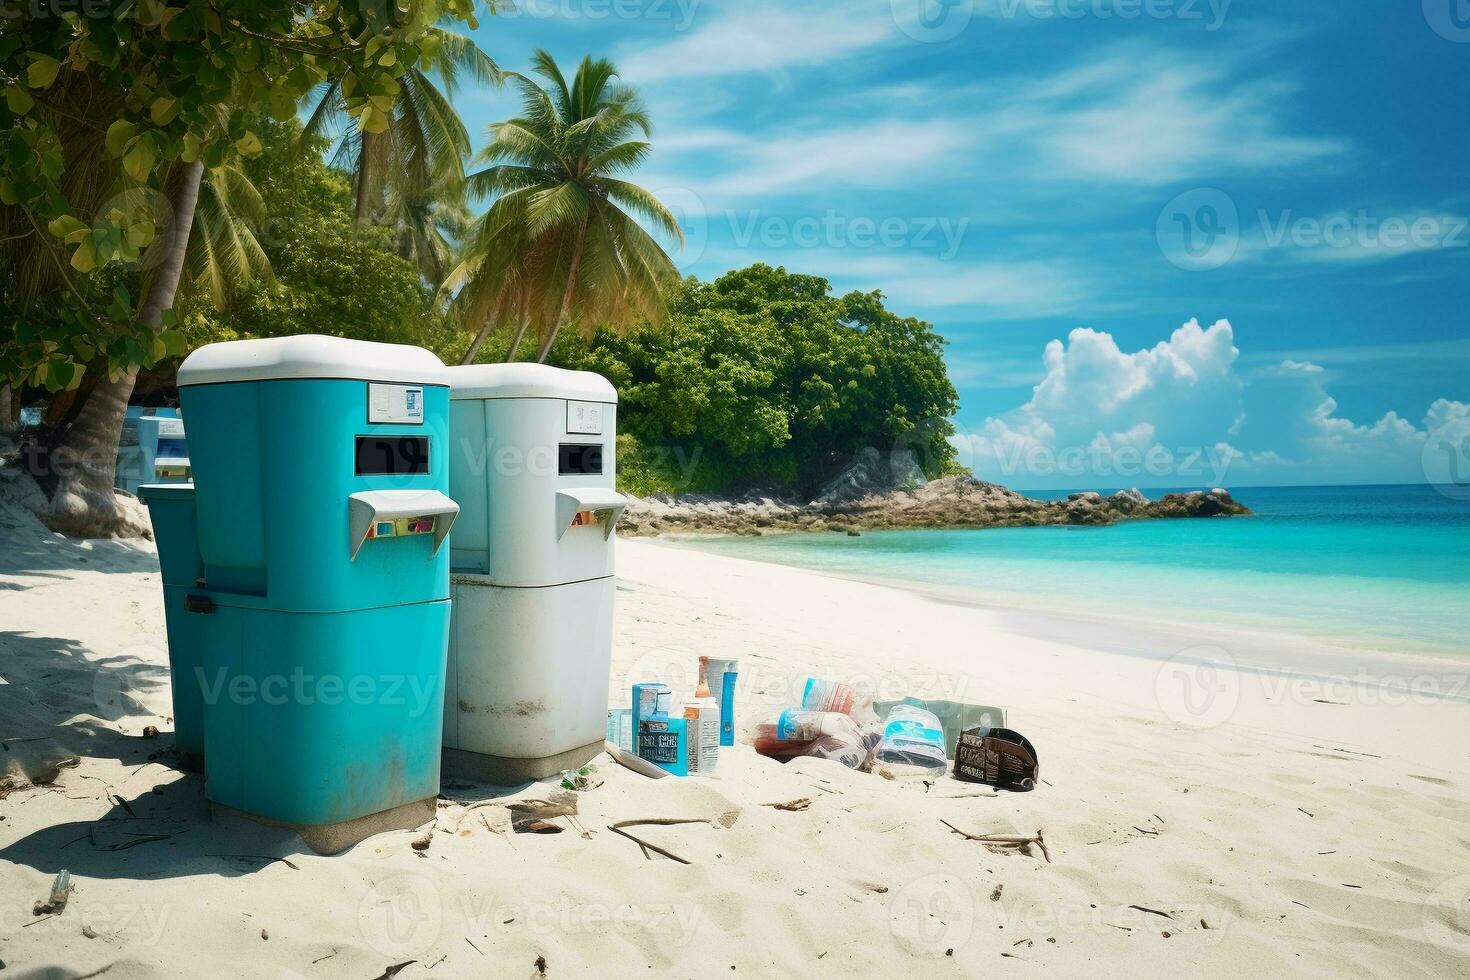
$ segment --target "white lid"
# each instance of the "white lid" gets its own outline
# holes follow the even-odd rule
[[[177,385],[181,386],[284,379],[341,379],[444,386],[449,383],[444,365],[433,353],[415,346],[379,343],[316,335],[301,335],[287,337],[243,340],[209,344],[194,351],[185,359],[178,372]]]
[[[617,403],[617,392],[606,378],[593,372],[568,370],[538,363],[515,362],[511,363],[455,366],[448,368],[452,400],[514,398],[557,398],[609,403]]]

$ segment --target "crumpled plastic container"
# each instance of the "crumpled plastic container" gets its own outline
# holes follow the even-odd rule
[[[882,735],[875,754],[875,760],[886,765],[913,768],[925,774],[937,777],[943,775],[948,767],[943,728],[938,718],[931,712],[908,704],[898,704],[891,709],[884,723]]]

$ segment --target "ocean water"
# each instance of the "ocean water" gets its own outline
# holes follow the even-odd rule
[[[980,530],[873,531],[856,538],[830,532],[753,538],[713,538],[693,542],[702,550],[798,566],[844,576],[898,580],[968,590],[979,600],[1024,607],[1292,632],[1343,645],[1389,651],[1470,654],[1470,502],[1454,499],[1429,486],[1367,486],[1361,487],[1243,488],[1234,495],[1257,513],[1247,518],[1137,521],[1105,527],[1004,528]]]

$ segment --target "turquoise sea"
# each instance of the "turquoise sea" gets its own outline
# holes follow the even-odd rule
[[[696,547],[730,555],[793,565],[844,576],[887,579],[966,590],[983,602],[1086,614],[1109,614],[1308,634],[1336,644],[1390,651],[1470,654],[1470,504],[1425,485],[1237,489],[1234,496],[1256,512],[1256,517],[1130,522],[1102,528],[1063,527],[865,532],[860,538],[833,533],[700,540]]]

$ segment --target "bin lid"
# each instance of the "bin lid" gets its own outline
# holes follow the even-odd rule
[[[466,365],[448,368],[452,400],[520,398],[556,398],[617,404],[617,391],[606,378],[593,372],[568,370],[537,363],[511,363]]]
[[[242,340],[209,344],[190,353],[178,370],[177,385],[182,386],[237,382],[294,379],[339,379],[442,386],[449,384],[445,366],[433,353],[415,346],[371,342],[319,335],[300,335],[287,337]]]

